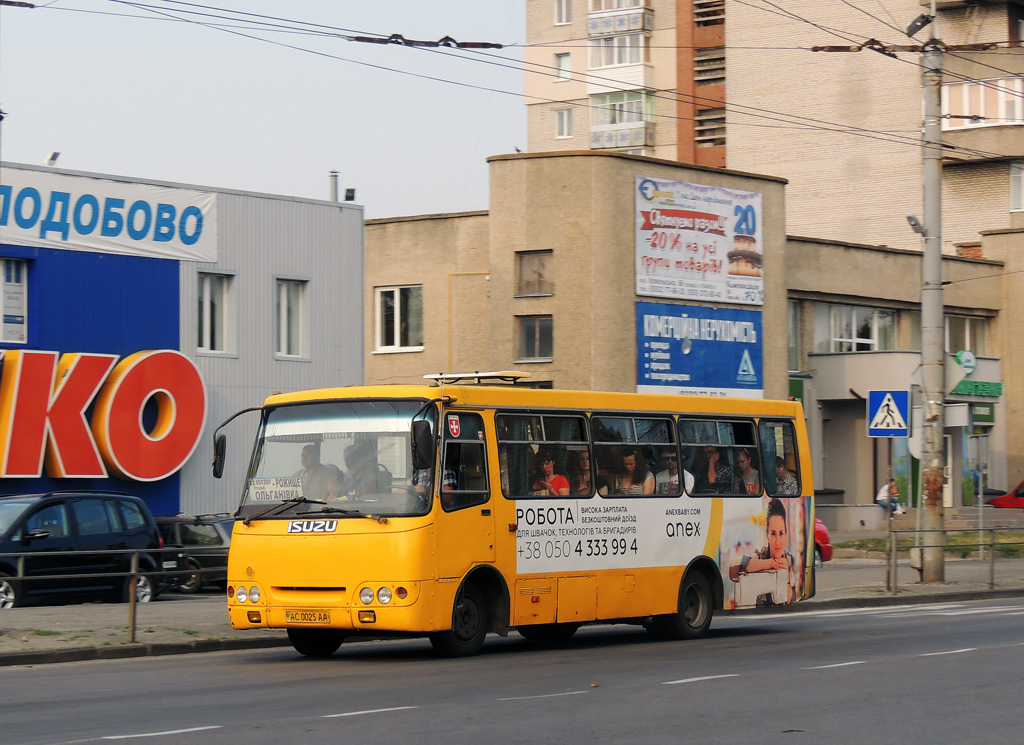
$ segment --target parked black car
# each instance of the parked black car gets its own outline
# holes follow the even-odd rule
[[[73,599],[102,595],[125,601],[129,600],[132,552],[140,552],[136,597],[137,602],[149,602],[171,583],[179,581],[186,566],[185,551],[178,550],[166,551],[153,517],[145,502],[136,497],[113,492],[64,491],[0,497],[0,608],[14,608],[29,600],[62,598]],[[23,572],[19,574],[17,554],[22,554]]]
[[[156,521],[166,545],[183,547],[187,553],[187,563],[191,573],[184,582],[176,585],[173,589],[188,593],[198,592],[206,585],[226,585],[228,551],[235,518],[227,513],[209,515],[189,516],[157,516]]]

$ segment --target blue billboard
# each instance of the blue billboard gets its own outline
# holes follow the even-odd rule
[[[637,391],[644,393],[675,393],[679,394],[763,398],[763,370],[762,315],[760,311],[715,308],[700,306],[642,302],[636,302],[637,355]]]

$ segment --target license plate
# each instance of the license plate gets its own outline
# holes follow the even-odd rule
[[[330,611],[326,610],[285,610],[285,619],[286,623],[304,624],[330,624]]]
[[[163,569],[167,570],[168,569],[178,569],[178,562],[175,560],[162,561]]]

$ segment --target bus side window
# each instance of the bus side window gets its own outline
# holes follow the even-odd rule
[[[762,420],[759,425],[762,461],[765,465],[763,471],[763,479],[766,493],[772,496],[798,496],[801,492],[795,442],[795,435],[792,423],[787,421],[766,421]]]
[[[482,442],[453,442],[449,441],[446,445],[441,487],[441,502],[445,511],[451,511],[485,503],[488,499],[487,482],[484,466],[484,446]]]

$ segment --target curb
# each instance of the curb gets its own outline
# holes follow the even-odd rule
[[[33,650],[0,654],[0,667],[98,660],[124,659],[151,656],[163,656],[222,651],[284,647],[291,646],[288,638],[254,638],[252,639],[221,639],[199,640],[192,642],[140,644],[140,643],[106,647],[82,647],[54,650]]]

